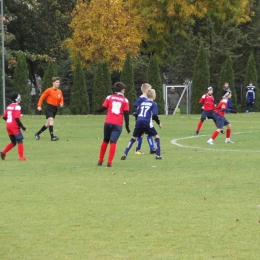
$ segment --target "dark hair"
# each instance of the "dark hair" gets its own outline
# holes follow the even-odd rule
[[[60,78],[58,77],[53,77],[52,79],[52,83],[58,80],[60,81]]]
[[[18,100],[22,97],[17,93],[13,92],[10,97],[12,102],[18,102]]]
[[[117,82],[114,84],[114,88],[115,92],[119,92],[124,89],[126,89],[126,86],[121,82]]]

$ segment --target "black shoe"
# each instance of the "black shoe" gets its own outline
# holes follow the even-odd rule
[[[155,154],[156,152],[156,150],[150,150],[150,154]]]
[[[58,141],[59,139],[59,137],[55,136],[51,138],[51,141]]]
[[[156,155],[156,160],[162,160],[165,159],[161,156]]]
[[[225,131],[223,130],[220,131],[221,134],[225,134]]]
[[[198,135],[199,133],[198,129],[197,131],[196,129],[195,135]]]
[[[126,155],[125,154],[121,156],[121,160],[125,160],[126,159]]]
[[[102,162],[98,162],[97,165],[98,166],[102,166]]]
[[[6,154],[3,152],[0,153],[1,155],[1,159],[4,160],[5,160]]]
[[[39,136],[36,132],[35,135],[36,140],[40,140],[40,134]]]
[[[107,167],[112,167],[112,164],[107,164]]]

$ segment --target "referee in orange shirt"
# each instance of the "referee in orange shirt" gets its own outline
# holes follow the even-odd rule
[[[57,112],[57,108],[60,103],[60,107],[63,107],[64,103],[64,100],[62,92],[59,88],[60,84],[60,78],[58,77],[54,77],[53,76],[52,81],[53,86],[45,90],[42,94],[38,102],[37,108],[40,112],[42,109],[42,104],[45,99],[47,99],[46,116],[47,121],[46,123],[35,135],[36,140],[40,140],[40,134],[46,130],[48,127],[49,129],[50,134],[51,138],[51,141],[58,141],[60,137],[54,136],[53,132],[54,120],[54,119]]]

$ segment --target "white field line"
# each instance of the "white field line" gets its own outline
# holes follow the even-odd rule
[[[211,148],[199,147],[195,146],[191,146],[183,145],[179,143],[178,142],[178,141],[183,140],[208,136],[209,135],[197,135],[193,136],[189,136],[181,138],[175,139],[172,140],[171,143],[179,147],[192,149],[196,149],[212,151],[218,151],[235,152],[255,152],[260,153],[260,150],[243,150],[225,149],[221,149],[215,148],[215,145],[208,145],[209,147],[213,147]],[[247,132],[240,132],[232,133],[232,135],[242,134],[259,133],[259,131],[249,131]],[[235,142],[234,144],[225,144],[230,147],[231,146],[235,146]],[[206,145],[206,140],[205,143]]]

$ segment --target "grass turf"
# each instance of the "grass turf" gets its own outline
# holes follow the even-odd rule
[[[211,120],[205,121],[199,136],[194,135],[200,115],[161,116],[162,129],[157,128],[161,139],[163,161],[155,160],[155,156],[149,154],[149,149],[145,139],[142,147],[143,155],[135,155],[133,146],[126,160],[121,162],[120,158],[131,136],[124,129],[117,146],[117,152],[111,168],[97,166],[99,147],[102,141],[104,116],[57,116],[54,129],[60,140],[51,143],[48,130],[43,133],[39,142],[34,139],[34,134],[45,122],[44,116],[24,116],[21,121],[29,130],[24,132],[25,156],[29,160],[25,162],[18,161],[17,147],[8,153],[5,161],[0,161],[0,259],[11,259],[20,260],[35,259],[39,260],[48,259],[141,259],[259,259],[260,210],[259,169],[259,113],[248,114],[226,115],[233,127],[231,138],[236,144],[224,144],[225,135],[219,135],[212,146],[206,144],[215,127]],[[3,120],[0,124],[0,150],[9,142]],[[131,117],[131,131],[135,122]]]

